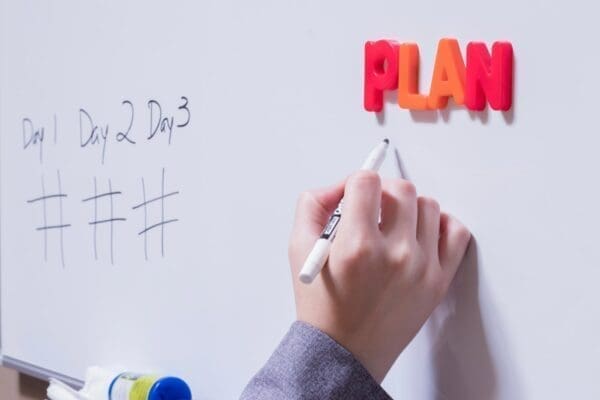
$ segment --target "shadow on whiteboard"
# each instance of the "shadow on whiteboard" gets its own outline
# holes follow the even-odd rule
[[[490,110],[489,104],[483,111],[472,111],[465,108],[465,106],[459,106],[454,103],[453,99],[449,99],[447,107],[440,110],[408,110],[412,121],[418,123],[433,124],[437,123],[441,120],[445,123],[450,123],[452,118],[452,114],[457,113],[462,113],[467,112],[472,121],[478,121],[483,125],[488,125],[490,116]],[[397,91],[388,91],[384,93],[384,109],[380,112],[374,114],[379,125],[383,126],[386,122],[386,113],[391,109],[398,109],[398,111],[407,111],[398,108],[397,99]],[[507,111],[491,111],[500,113],[506,125],[513,125],[515,118],[515,109],[516,95],[513,100],[512,107]]]
[[[485,325],[481,310],[480,294],[486,292],[480,287],[478,257],[478,246],[473,238],[446,298],[430,319],[428,326],[428,335],[431,341],[433,376],[435,387],[435,400],[492,400],[502,398],[509,392],[511,400],[520,400],[518,382],[507,380],[506,373],[502,373],[503,378],[500,386],[499,373],[508,369],[515,370],[512,365],[507,365],[510,355],[506,345],[506,340],[499,336],[501,329],[494,327],[494,343],[490,341],[489,328]],[[493,356],[503,354],[501,363]],[[498,365],[502,365],[502,371],[498,371]]]

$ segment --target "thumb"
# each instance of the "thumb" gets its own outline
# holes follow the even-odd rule
[[[313,236],[318,237],[328,220],[331,214],[333,213],[343,196],[344,191],[345,181],[341,181],[334,185],[329,187],[306,191],[301,194],[298,200],[295,217],[295,229],[299,228],[306,233]]]
[[[315,243],[326,224],[330,215],[332,214],[343,195],[345,182],[341,182],[330,187],[303,192],[299,197],[296,209],[295,219],[289,244],[288,252],[290,259],[294,275],[298,273],[310,250]]]

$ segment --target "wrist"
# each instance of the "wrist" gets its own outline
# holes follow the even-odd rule
[[[318,330],[326,335],[344,349],[349,352],[356,361],[361,365],[378,384],[382,382],[397,356],[377,345],[378,340],[374,339],[371,332],[366,332],[338,329],[319,322],[299,317],[298,320]]]

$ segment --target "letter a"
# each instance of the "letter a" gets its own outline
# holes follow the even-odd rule
[[[439,41],[428,101],[428,107],[432,109],[440,109],[447,106],[448,98],[452,96],[456,104],[464,104],[465,71],[465,67],[458,43],[456,39],[442,39]]]

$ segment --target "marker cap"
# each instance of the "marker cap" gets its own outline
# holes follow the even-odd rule
[[[299,279],[304,283],[308,284],[312,282],[316,276],[321,270],[326,262],[329,255],[329,251],[331,244],[330,240],[320,238],[318,239],[307,258],[299,275]]]

